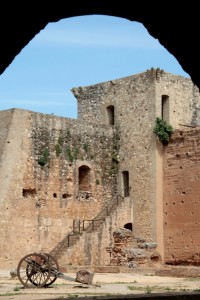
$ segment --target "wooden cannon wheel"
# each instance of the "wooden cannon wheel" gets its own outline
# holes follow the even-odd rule
[[[20,282],[26,287],[46,287],[53,283],[57,278],[59,267],[57,262],[53,256],[49,254],[45,253],[44,254],[38,253],[30,253],[23,257],[19,262],[17,269],[17,275]]]
[[[51,255],[47,253],[43,254],[47,257],[48,262],[50,265],[50,275],[48,279],[45,283],[44,287],[48,287],[50,285],[54,283],[58,276],[59,272],[59,265],[56,259]]]

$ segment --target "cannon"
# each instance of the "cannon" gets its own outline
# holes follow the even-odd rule
[[[94,273],[84,270],[80,270],[78,271],[75,279],[71,278],[72,277],[67,276],[59,271],[59,266],[58,262],[55,257],[50,254],[46,253],[38,253],[34,252],[24,256],[18,263],[17,271],[17,275],[19,280],[23,286],[27,288],[30,287],[47,287],[54,283],[58,277],[66,280],[79,282],[83,284],[92,284]]]

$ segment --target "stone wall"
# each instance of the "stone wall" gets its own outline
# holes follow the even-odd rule
[[[148,122],[151,123],[155,121],[153,116],[161,116],[161,101],[162,95],[169,96],[169,123],[175,128],[179,128],[181,124],[200,124],[200,106],[199,101],[200,99],[198,87],[190,80],[192,79],[183,76],[172,74],[158,68],[156,69],[153,68],[142,73],[126,77],[89,86],[73,88],[72,91],[78,102],[78,118],[85,121],[98,124],[108,124],[108,118],[106,109],[109,105],[113,105],[115,108],[115,124],[122,126],[131,122],[132,126],[137,124],[136,120],[140,120],[144,121],[143,117],[148,118]],[[152,92],[149,91],[150,87]],[[150,103],[150,109],[148,106]]]
[[[135,236],[142,236],[146,239],[158,242],[158,249],[163,255],[163,179],[163,154],[162,145],[156,142],[156,138],[153,129],[156,117],[162,117],[162,98],[167,96],[168,102],[167,120],[174,128],[179,128],[183,124],[196,124],[200,123],[199,109],[199,95],[198,90],[189,78],[184,77],[171,74],[159,69],[151,69],[139,74],[86,87],[71,89],[78,101],[78,114],[79,118],[85,121],[89,119],[91,123],[105,124],[109,124],[109,120],[107,108],[111,106],[114,107],[114,123],[119,129],[120,144],[119,155],[119,166],[118,183],[121,188],[123,187],[123,180],[122,175],[123,171],[129,171],[129,183],[131,187],[131,195],[133,203],[133,228]]]
[[[102,83],[94,86],[84,87],[73,89],[73,93],[77,97],[78,103],[78,116],[83,120],[90,119],[91,123],[108,124],[108,120],[107,107],[114,106],[114,123],[119,129],[120,146],[118,159],[119,163],[118,185],[123,189],[122,171],[129,171],[129,184],[131,187],[131,195],[133,203],[133,227],[135,235],[142,235],[148,239],[152,237],[153,226],[152,223],[152,201],[155,201],[151,197],[152,193],[151,189],[150,180],[152,173],[152,149],[155,153],[155,137],[152,131],[153,126],[156,115],[155,109],[151,109],[155,103],[155,84],[150,78],[148,73],[142,73],[137,75]],[[87,108],[89,104],[89,111]]]
[[[23,206],[27,204],[21,205],[23,181],[24,172],[26,171],[26,163],[28,159],[30,149],[30,145],[27,136],[30,128],[29,127],[30,118],[29,112],[21,110],[11,110],[7,112],[7,116],[12,116],[6,136],[5,145],[1,157],[1,161],[0,172],[1,176],[0,185],[1,194],[0,201],[0,238],[1,264],[2,268],[9,266],[11,261],[16,258],[16,252],[20,249],[26,248],[28,242],[31,240],[32,236],[28,237],[29,233],[28,230],[30,222],[34,222],[33,211],[31,212],[29,206],[29,214],[24,218]],[[5,111],[1,112],[2,118],[0,118],[3,122],[5,115]]]
[[[2,267],[14,267],[21,257],[30,252],[42,250],[48,252],[69,233],[78,222],[84,219],[92,219],[113,196],[116,190],[116,181],[112,171],[113,164],[111,155],[113,148],[113,134],[115,130],[106,126],[90,125],[73,120],[15,109],[12,113],[12,122],[9,127],[9,133],[6,140],[10,141],[4,149],[3,164],[1,168],[2,179],[1,184],[1,251],[2,255],[0,261]],[[79,190],[79,168],[83,165],[90,169],[88,191]]]
[[[23,256],[32,251],[50,251],[76,226],[84,219],[93,219],[117,192],[129,197],[131,211],[127,211],[127,207],[121,210],[119,215],[110,221],[111,227],[105,226],[97,235],[86,237],[82,240],[83,254],[80,258],[82,262],[103,264],[107,262],[103,259],[103,254],[110,243],[107,232],[124,225],[129,222],[133,229],[133,235],[150,243],[155,241],[157,248],[158,256],[167,260],[171,259],[170,252],[173,247],[168,240],[176,235],[176,225],[166,220],[166,195],[171,200],[171,195],[176,193],[171,191],[168,186],[174,175],[180,172],[179,166],[175,165],[172,174],[168,162],[176,149],[176,143],[171,142],[168,147],[163,147],[153,132],[155,121],[158,116],[166,118],[174,128],[182,128],[182,125],[199,124],[199,94],[190,79],[170,74],[158,69],[152,69],[139,74],[86,87],[82,87],[71,89],[78,102],[78,119],[76,120],[15,109],[0,112],[2,125],[0,132],[2,138],[0,148],[1,170],[1,217],[0,222],[1,250],[3,254],[0,261],[2,267],[12,267]],[[79,262],[78,250],[64,258],[68,263]],[[198,152],[193,151],[194,157],[187,154],[188,166],[192,166],[197,159]],[[175,251],[178,258],[181,253],[176,243]],[[125,195],[127,187],[131,187],[130,193]],[[190,246],[187,255],[192,254],[192,246]],[[174,225],[166,229],[165,223]],[[167,215],[171,215],[171,207]],[[163,172],[163,157],[164,159],[164,175]],[[184,147],[190,147],[184,142]],[[184,183],[181,178],[181,188]]]
[[[63,271],[66,272],[70,269],[70,266],[109,266],[111,262],[110,261],[110,255],[106,248],[114,247],[113,232],[119,228],[123,228],[126,221],[131,223],[132,219],[133,204],[130,197],[126,197],[118,206],[117,209],[107,216],[106,215],[105,220],[101,225],[91,232],[85,232],[81,235],[79,240],[76,244],[71,247],[67,249],[65,248],[61,255],[56,256]]]
[[[13,114],[13,110],[6,110],[1,112],[0,127],[1,127],[0,134],[0,141],[1,139],[0,148],[0,156],[2,159],[3,152],[5,148],[5,144],[8,143],[10,143],[11,142],[7,139]],[[3,163],[1,158],[1,164]]]
[[[187,125],[194,124],[192,125],[200,124],[200,102],[199,89],[193,83],[190,78],[182,77],[184,76],[179,76],[162,71],[159,77],[156,77],[157,84],[156,85],[156,89],[157,103],[156,112],[157,116],[161,116],[161,101],[162,95],[168,96],[169,106],[168,111],[167,121],[172,125],[174,129],[180,128],[182,124],[183,125]]]

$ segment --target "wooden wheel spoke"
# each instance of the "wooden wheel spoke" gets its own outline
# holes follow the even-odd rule
[[[30,286],[40,287],[45,286],[45,285],[48,281],[50,277],[50,264],[46,256],[42,254],[38,253],[32,253],[25,256],[25,257],[21,259],[18,265],[17,272],[18,278],[22,284],[26,287],[32,287]]]
[[[57,275],[59,271],[59,265],[57,261],[51,254],[45,253],[45,257],[46,256],[50,266],[50,276],[48,280],[44,286],[46,287],[54,283],[57,278]]]

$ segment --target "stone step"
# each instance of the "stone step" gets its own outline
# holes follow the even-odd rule
[[[59,268],[63,269],[59,271],[66,273],[75,273],[79,271],[80,270],[85,270],[96,273],[133,273],[142,274],[155,275],[155,268],[132,268],[117,266],[99,266],[77,265],[66,265]]]
[[[200,267],[192,266],[168,266],[170,267],[165,267],[161,269],[155,271],[155,275],[160,276],[177,277],[200,277]]]
[[[68,265],[64,267],[63,266],[61,272],[68,273],[76,273],[80,270],[85,270],[96,273],[126,273],[145,274],[151,276],[155,276],[176,277],[200,277],[200,269],[199,267],[191,266],[184,266],[166,267],[166,266],[158,268],[157,269],[152,267],[152,268],[143,267],[139,268],[129,268],[118,266],[90,266],[84,265],[80,266],[72,265]]]

